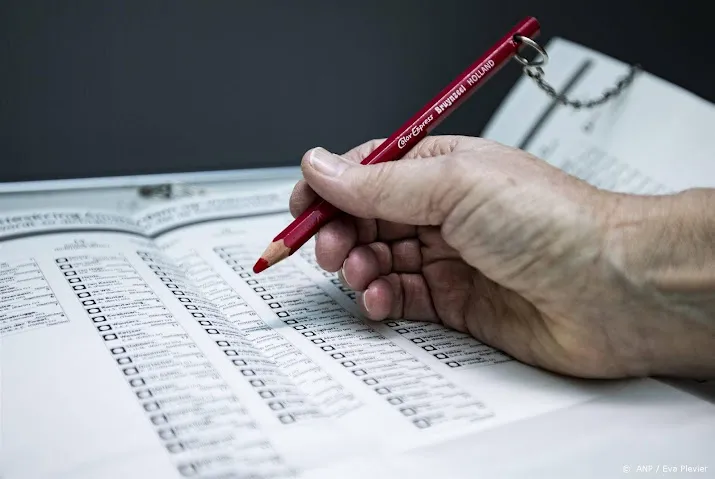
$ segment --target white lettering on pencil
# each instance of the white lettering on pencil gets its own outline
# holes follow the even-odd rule
[[[444,110],[448,108],[454,104],[458,98],[462,96],[462,94],[466,92],[466,88],[464,85],[460,85],[458,89],[456,90],[445,99],[441,103],[435,107],[435,111],[438,115],[442,114]]]
[[[403,149],[411,139],[416,137],[422,133],[428,124],[429,125],[433,120],[435,115],[431,114],[426,118],[418,125],[414,126],[408,134],[403,136],[398,139],[398,148]]]
[[[469,86],[473,85],[481,79],[487,73],[494,68],[495,64],[494,60],[489,60],[483,64],[480,68],[469,76],[466,80]]]

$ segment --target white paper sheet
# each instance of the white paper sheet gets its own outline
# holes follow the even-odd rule
[[[347,467],[352,474],[362,467],[408,471],[423,462],[428,469],[440,465],[438,452],[451,444],[469,444],[486,433],[620,394],[630,383],[565,379],[521,364],[463,334],[430,325],[404,322],[372,323],[358,317],[351,293],[316,266],[310,245],[285,262],[258,276],[250,268],[266,243],[290,218],[284,211],[289,190],[261,195],[235,195],[184,201],[127,218],[95,213],[14,215],[0,245],[0,262],[6,271],[0,280],[0,324],[13,324],[1,335],[3,478],[192,477],[308,477]],[[461,463],[445,456],[456,475]],[[703,407],[694,398],[690,407]]]

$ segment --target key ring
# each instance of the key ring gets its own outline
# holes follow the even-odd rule
[[[547,52],[535,41],[528,37],[521,35],[514,35],[514,41],[529,47],[537,52],[541,57],[540,61],[529,60],[518,53],[514,55],[514,58],[525,67],[529,68],[536,67],[544,67],[548,62],[549,58]]]

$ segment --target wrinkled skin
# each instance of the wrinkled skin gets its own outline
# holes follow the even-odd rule
[[[624,236],[618,222],[630,219],[628,197],[597,189],[521,151],[478,138],[440,136],[425,139],[401,161],[369,166],[358,165],[381,141],[368,142],[339,157],[317,148],[305,154],[302,164],[304,178],[295,187],[290,204],[293,216],[304,210],[318,195],[347,213],[320,229],[316,243],[317,263],[328,271],[339,272],[342,282],[360,293],[358,302],[364,315],[371,320],[398,319],[432,321],[469,334],[523,362],[563,374],[583,377],[612,378],[667,373],[655,349],[673,336],[695,327],[687,316],[674,321],[661,297],[634,279],[634,272],[624,265]]]

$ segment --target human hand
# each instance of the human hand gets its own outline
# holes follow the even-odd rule
[[[316,240],[317,263],[327,271],[337,272],[346,285],[359,293],[358,303],[365,317],[377,321],[389,318],[438,322],[476,338],[528,364],[573,376],[607,378],[661,374],[683,374],[691,364],[684,356],[677,365],[659,350],[667,346],[667,354],[686,354],[692,347],[692,322],[684,317],[673,320],[672,310],[664,307],[662,298],[633,279],[632,271],[623,270],[623,249],[612,234],[614,218],[625,218],[626,196],[601,191],[523,152],[479,138],[441,136],[425,138],[400,161],[369,166],[357,165],[380,143],[379,139],[357,147],[341,157],[317,148],[307,152],[302,163],[304,177],[294,190],[290,203],[292,215],[298,216],[318,195],[348,214],[339,217],[321,229]]]

